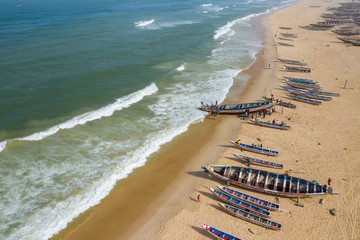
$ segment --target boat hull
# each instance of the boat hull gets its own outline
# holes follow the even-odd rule
[[[284,175],[256,169],[221,165],[210,165],[205,168],[210,174],[231,184],[254,191],[260,192],[273,195],[292,198],[313,196],[317,195],[336,194],[331,187],[327,187],[326,185],[322,185],[306,180]]]

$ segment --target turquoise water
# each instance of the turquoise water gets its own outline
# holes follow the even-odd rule
[[[145,164],[147,158],[164,144],[186,130],[190,124],[201,121],[205,114],[197,110],[201,101],[208,102],[223,101],[237,74],[251,64],[257,51],[261,49],[262,35],[259,29],[250,26],[249,20],[257,16],[274,11],[291,3],[287,1],[271,0],[236,1],[232,0],[214,1],[149,1],[82,0],[64,1],[20,1],[0,0],[0,193],[0,239],[47,239],[65,227],[67,223],[107,195],[117,180],[124,178],[135,168]]]

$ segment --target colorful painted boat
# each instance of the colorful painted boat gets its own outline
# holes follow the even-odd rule
[[[272,150],[270,150],[263,148],[251,145],[244,144],[239,141],[241,140],[236,140],[238,141],[229,141],[233,144],[237,146],[242,150],[246,150],[249,151],[266,155],[271,156],[277,156],[280,154],[276,151]]]
[[[282,225],[279,223],[270,220],[242,210],[227,204],[222,203],[218,202],[219,205],[225,210],[232,215],[241,219],[252,223],[263,227],[275,230],[282,230]]]
[[[289,64],[298,65],[307,65],[307,63],[301,62],[296,60],[292,60],[281,58],[276,58],[279,60],[283,62],[285,62]]]
[[[311,89],[320,89],[320,85],[318,84],[310,84],[295,82],[287,80],[284,81],[290,86],[294,87],[294,88]]]
[[[257,215],[268,218],[270,217],[270,212],[260,207],[258,207],[249,203],[249,202],[241,200],[231,195],[221,191],[207,186],[207,187],[214,195],[220,199],[225,202],[233,205],[237,207],[245,210]]]
[[[315,105],[319,105],[323,102],[314,100],[307,98],[298,96],[294,94],[288,93],[285,94],[292,98],[298,101]]]
[[[278,105],[290,108],[296,108],[296,105],[291,103],[292,102],[284,102],[283,100],[279,100],[276,102],[275,100],[275,104]],[[264,99],[268,101],[272,101],[272,99],[266,96],[262,96]]]
[[[233,196],[244,201],[248,202],[261,208],[262,208],[273,211],[279,211],[281,210],[279,205],[274,203],[269,202],[259,198],[249,195],[243,193],[224,186],[219,185],[215,184],[220,190]]]
[[[200,108],[199,109],[207,112],[214,111],[218,113],[225,114],[236,114],[245,113],[246,111],[250,112],[254,112],[268,108],[272,107],[274,105],[271,101],[267,101],[265,102],[244,103],[240,104],[224,105],[206,105],[202,103]]]
[[[234,185],[255,191],[279,196],[290,197],[303,197],[330,194],[339,194],[331,189],[333,188],[310,181],[281,174],[260,170],[256,169],[222,165],[210,165],[205,167],[206,171],[215,177],[216,177]]]
[[[359,35],[360,33],[360,31],[354,31],[338,30],[332,30],[332,32],[336,33],[336,34],[349,36],[352,35]]]
[[[301,96],[312,99],[316,99],[321,100],[328,101],[332,100],[332,98],[328,96],[319,95],[311,92],[309,90],[305,90],[291,87],[283,85],[281,85],[279,86],[285,89],[291,93],[296,95]]]
[[[336,93],[322,91],[313,89],[308,89],[309,92],[314,93],[319,95],[332,96],[340,96],[340,94]]]
[[[291,127],[285,124],[276,124],[276,123],[260,121],[255,119],[256,120],[249,118],[250,121],[257,125],[266,127],[278,129],[283,130],[289,130],[290,128]]]
[[[314,84],[316,83],[311,79],[299,78],[297,78],[288,76],[284,76],[284,78],[293,82],[305,83]]]
[[[239,154],[233,153],[232,153],[234,156],[244,161],[248,164],[250,165],[251,164],[257,165],[265,167],[280,169],[284,168],[283,167],[283,164],[273,162],[260,159],[247,156]]]
[[[302,72],[309,73],[311,72],[311,68],[303,67],[294,66],[284,65],[284,67],[287,71],[298,72]]]
[[[338,39],[346,43],[350,43],[357,46],[360,46],[360,39],[354,39],[342,37],[337,37]]]
[[[241,240],[241,239],[229,234],[215,228],[205,224],[201,224],[202,227],[209,233],[216,238],[222,240]]]
[[[287,90],[291,93],[299,96],[308,98],[313,99],[321,100],[325,101],[329,101],[333,99],[332,98],[328,96],[323,96],[312,93],[308,92],[310,91],[302,90]]]

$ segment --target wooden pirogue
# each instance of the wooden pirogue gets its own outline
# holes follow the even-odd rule
[[[296,105],[289,102],[286,102],[282,100],[280,100],[276,102],[275,100],[275,102],[276,105],[278,105],[290,108],[296,108]],[[266,96],[262,96],[265,100],[272,101],[272,99],[271,98]]]
[[[284,65],[284,67],[287,71],[300,72],[304,72],[309,73],[311,72],[311,68],[304,67],[294,66]]]
[[[276,124],[276,123],[260,121],[255,119],[256,120],[249,118],[250,121],[257,125],[266,127],[278,129],[285,130],[289,130],[290,128],[290,126],[282,124]]]
[[[325,96],[316,94],[311,92],[307,90],[295,88],[283,85],[280,85],[280,86],[288,91],[293,94],[298,95],[309,98],[321,100],[328,101],[332,100],[333,99],[329,96]]]
[[[205,167],[206,171],[212,175],[234,185],[248,189],[269,194],[287,197],[302,197],[318,195],[332,194],[336,194],[331,187],[306,180],[285,175],[256,169],[222,165],[210,165]]]
[[[242,150],[245,150],[262,154],[270,156],[277,156],[280,154],[276,151],[272,150],[270,150],[263,148],[251,145],[241,143],[240,140],[236,140],[238,141],[229,141],[233,144],[237,146]]]
[[[219,205],[225,210],[229,213],[241,219],[255,224],[263,227],[275,230],[279,230],[283,229],[281,224],[259,216],[242,210],[235,207],[231,206],[230,205],[218,202]]]
[[[278,169],[282,169],[283,168],[283,164],[273,162],[260,159],[243,155],[234,153],[232,153],[233,155],[241,160],[246,161],[246,162],[250,167],[250,164],[258,165],[260,166],[272,168]]]
[[[246,210],[253,213],[254,214],[260,215],[260,216],[269,218],[270,216],[270,212],[260,207],[255,206],[246,201],[242,200],[231,195],[221,191],[207,186],[208,189],[217,197],[223,201],[230,204],[242,209]]]
[[[201,224],[204,229],[213,236],[217,238],[217,239],[224,240],[241,240],[241,239],[227,233],[210,226],[205,224]]]
[[[319,105],[323,102],[314,100],[307,98],[298,96],[294,94],[290,93],[287,93],[285,94],[292,98],[298,101],[299,101],[315,105]]]
[[[279,60],[283,62],[285,62],[289,64],[298,65],[307,65],[307,63],[298,61],[299,60],[293,60],[281,58],[276,58]]]
[[[288,76],[284,76],[284,78],[290,80],[290,81],[295,82],[304,83],[315,84],[315,83],[312,79],[298,78]]]
[[[264,109],[272,107],[274,105],[272,102],[268,101],[261,101],[263,102],[245,103],[238,104],[220,105],[206,105],[202,103],[200,108],[199,109],[207,112],[214,111],[223,114],[236,114],[245,113],[246,111],[251,112],[255,112]]]
[[[280,207],[278,204],[272,203],[256,197],[248,195],[243,193],[224,186],[219,185],[215,184],[219,189],[237,198],[245,201],[262,208],[273,211],[280,211]]]

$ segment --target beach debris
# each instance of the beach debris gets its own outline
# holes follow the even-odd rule
[[[261,142],[261,139],[259,138],[256,139]]]
[[[344,178],[341,179],[344,181],[346,181],[346,179]]]
[[[318,144],[319,145],[321,145],[320,141]]]
[[[334,208],[330,209],[329,211],[332,216],[336,216],[336,212],[338,211]]]
[[[319,204],[323,204],[324,203],[324,199],[320,199]]]
[[[253,234],[255,234],[249,227],[248,231]]]

